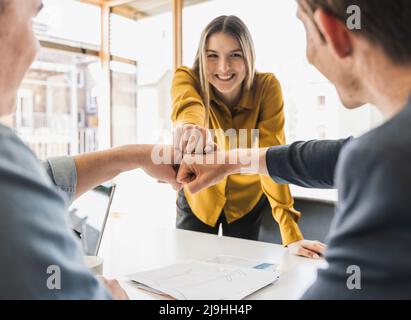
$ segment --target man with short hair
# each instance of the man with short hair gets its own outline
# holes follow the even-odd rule
[[[384,124],[359,138],[334,141],[297,142],[291,145],[258,150],[252,162],[259,161],[260,165],[257,172],[271,176],[277,183],[291,183],[305,187],[322,188],[338,187],[339,200],[329,234],[326,258],[329,268],[319,271],[317,280],[303,297],[307,299],[398,299],[411,298],[411,214],[408,202],[411,188],[411,99],[411,0],[380,1],[376,0],[298,0],[298,16],[304,24],[307,36],[307,57],[335,86],[345,107],[353,109],[368,103],[375,105],[387,120]],[[180,168],[177,180],[187,184],[192,193],[215,183],[230,173],[238,173],[247,166],[238,161],[234,164],[211,165],[203,164],[204,157],[186,156]],[[360,29],[353,29],[347,22],[351,16],[347,12],[360,13]],[[253,150],[234,150],[221,156],[249,157],[254,155]]]
[[[43,167],[31,150],[26,147],[10,128],[0,124],[0,272],[0,299],[126,299],[127,295],[115,279],[98,281],[84,264],[82,251],[67,223],[67,205],[71,200],[97,185],[111,179],[121,172],[137,168],[141,168],[156,179],[171,183],[176,190],[181,187],[175,180],[176,173],[171,165],[156,165],[150,160],[153,146],[145,145],[120,147],[115,149],[72,157],[61,157],[48,160]],[[42,8],[42,2],[38,0],[0,0],[0,117],[11,114],[14,110],[16,93],[25,73],[36,56],[39,46],[32,29],[32,20]],[[48,286],[49,267],[58,268],[60,279],[58,288]]]

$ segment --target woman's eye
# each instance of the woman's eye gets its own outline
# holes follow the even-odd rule
[[[236,58],[241,58],[242,56],[242,55],[238,53],[235,53],[231,55],[231,57]]]
[[[210,54],[206,57],[211,58],[217,58],[217,55],[213,54]]]

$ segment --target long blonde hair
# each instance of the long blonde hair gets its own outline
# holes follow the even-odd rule
[[[206,108],[206,112],[205,127],[208,127],[209,123],[210,101],[210,87],[207,75],[207,61],[206,48],[208,39],[214,34],[217,33],[222,32],[235,38],[240,44],[243,54],[247,71],[244,83],[247,90],[251,89],[254,81],[255,73],[255,51],[253,41],[250,33],[247,27],[241,19],[236,16],[230,15],[232,16],[220,16],[216,18],[208,24],[202,33],[199,43],[193,69],[200,81],[202,99]]]

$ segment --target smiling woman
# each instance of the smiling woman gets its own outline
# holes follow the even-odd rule
[[[219,97],[229,105],[235,105],[240,97],[242,89],[242,84],[247,75],[246,66],[243,55],[243,50],[241,49],[237,40],[231,36],[223,32],[213,34],[209,39],[206,48],[206,55],[207,63],[206,76],[210,84],[217,89],[216,92]],[[202,89],[207,92],[207,87]],[[253,76],[248,77],[253,80]]]
[[[232,90],[226,90],[226,94],[221,97],[224,99],[231,100],[231,104],[235,104],[235,99],[241,95],[241,86],[244,80],[245,88],[250,90],[254,81],[255,71],[255,53],[253,41],[251,35],[246,26],[240,19],[234,16],[220,16],[215,19],[206,27],[201,36],[193,68],[200,80],[203,99],[208,111],[210,98],[209,83],[213,84],[211,74],[217,72],[222,72],[222,77],[228,66],[234,69],[240,68],[241,71],[236,80],[232,85]],[[226,63],[222,66],[217,65],[219,62]],[[217,67],[223,67],[219,71]]]
[[[175,145],[182,153],[206,153],[212,151],[212,134],[216,133],[215,141],[220,151],[236,148],[240,142],[241,148],[266,147],[284,144],[284,105],[280,83],[273,74],[256,72],[255,67],[255,53],[253,41],[246,25],[237,16],[220,16],[211,21],[202,33],[195,61],[193,68],[181,67],[175,73],[172,85],[172,119],[175,124],[180,124]],[[305,242],[297,224],[300,213],[293,208],[293,201],[288,186],[275,184],[269,177],[257,175],[245,175],[235,174],[219,183],[193,195],[187,188],[179,192],[177,203],[177,228],[217,234],[221,225],[223,235],[249,239],[258,240],[262,217],[265,213],[273,216],[279,225],[283,244],[295,248],[293,252],[310,257],[317,257],[317,253],[321,253],[322,249],[317,250],[310,246],[310,240]],[[221,131],[231,134],[230,143],[226,143],[226,135],[222,135]],[[247,132],[247,139],[239,138],[243,132]],[[258,131],[258,142],[253,139]]]

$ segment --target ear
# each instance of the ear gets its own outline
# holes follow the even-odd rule
[[[341,58],[344,58],[352,54],[352,43],[349,31],[344,23],[340,20],[331,14],[322,9],[317,9],[314,15],[315,21],[323,34],[326,40],[330,45],[331,48],[336,55]]]

